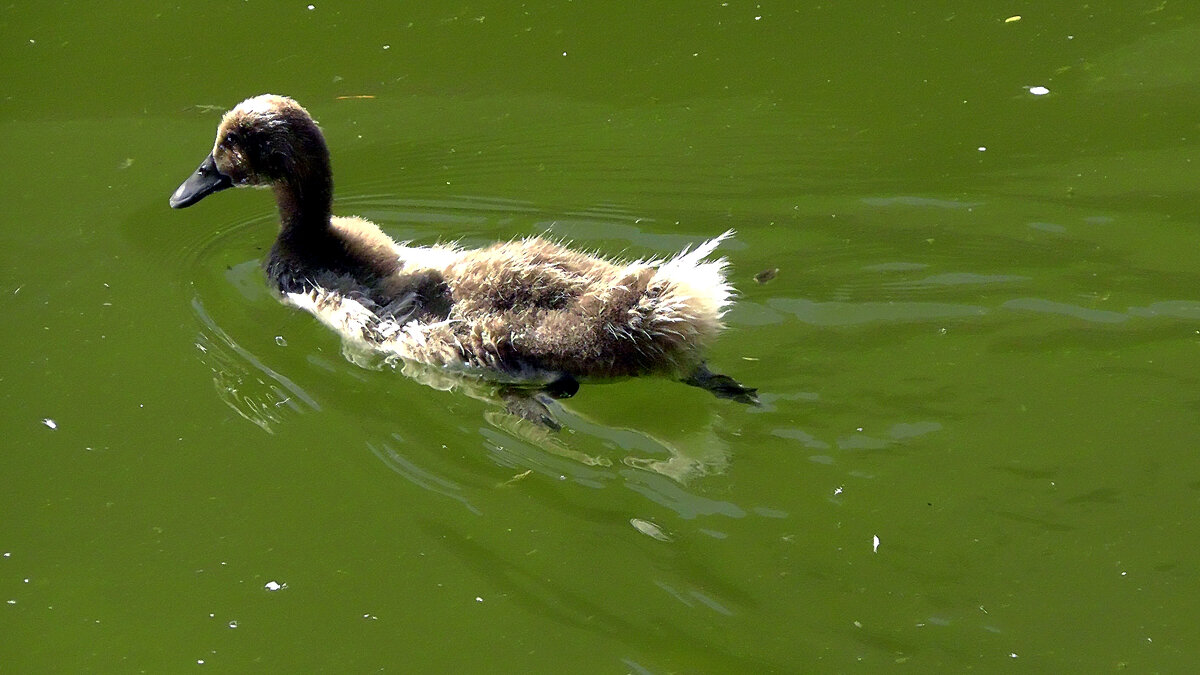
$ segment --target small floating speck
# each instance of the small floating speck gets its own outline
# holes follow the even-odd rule
[[[873,552],[877,552],[878,549],[880,544],[880,540],[878,536],[876,535],[874,536],[873,537]]]
[[[287,340],[282,336],[275,336],[275,342],[278,346],[285,347],[288,345]]]
[[[1023,18],[1019,15],[1008,16],[1005,20],[1004,18],[1004,23],[1011,23],[1019,21]]]
[[[54,419],[49,418],[45,418],[41,421],[45,426],[51,429],[57,429],[57,424]]]
[[[238,622],[235,620],[233,620],[228,622],[228,627],[232,629],[236,629],[238,626]]]
[[[282,589],[286,588],[286,584],[280,584],[273,580],[266,583],[264,587],[266,590],[274,592]]]
[[[1036,96],[1042,96],[1050,93],[1050,91],[1047,87],[1041,86],[1033,86],[1028,88],[1029,93]]]
[[[311,11],[315,9],[315,5],[311,4],[307,5],[307,10]]]
[[[483,602],[483,598],[479,596],[476,596],[475,601],[481,603]]]
[[[754,280],[760,285],[765,284],[775,278],[779,272],[779,268],[768,268],[754,275]]]
[[[980,146],[976,149],[980,152],[984,152],[987,150],[986,146]]]

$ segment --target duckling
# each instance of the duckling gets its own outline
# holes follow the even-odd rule
[[[247,99],[222,116],[212,151],[170,198],[172,208],[184,208],[229,187],[255,186],[273,189],[280,217],[280,231],[265,261],[266,274],[282,302],[307,311],[340,335],[348,346],[520,388],[539,390],[559,398],[574,395],[580,382],[653,374],[669,376],[732,400],[757,404],[756,390],[707,369],[702,355],[723,328],[720,318],[730,304],[733,290],[725,277],[726,260],[709,259],[719,244],[733,235],[732,230],[671,258],[622,262],[574,251],[561,244],[534,236],[470,250],[453,245],[413,246],[395,242],[371,222],[359,217],[332,216],[333,186],[328,148],[318,125],[304,108],[290,98],[268,94]],[[543,417],[543,407],[536,406],[515,412],[531,419]]]

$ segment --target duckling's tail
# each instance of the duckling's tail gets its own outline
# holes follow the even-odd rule
[[[721,318],[732,302],[734,290],[725,277],[728,264],[726,258],[708,259],[720,244],[734,235],[734,231],[730,230],[692,249],[685,249],[674,257],[660,264],[647,289],[650,294],[657,296],[652,315],[648,317],[651,332],[677,349],[692,352],[702,351],[723,327]]]

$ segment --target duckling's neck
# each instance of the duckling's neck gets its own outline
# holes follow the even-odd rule
[[[267,263],[268,272],[284,290],[296,290],[291,287],[313,273],[325,270],[340,272],[351,267],[344,244],[332,228],[331,219],[333,185],[327,152],[314,152],[291,166],[284,179],[273,185],[280,218],[280,231]],[[322,142],[316,149],[324,151]]]
[[[305,171],[296,173],[273,187],[280,216],[281,235],[321,238],[329,234],[332,205],[333,184],[327,157],[323,158],[318,157],[305,166]]]
[[[345,248],[333,231],[331,220],[333,186],[328,154],[320,137],[316,136],[310,143],[310,152],[298,155],[298,160],[292,163],[284,178],[273,186],[280,217],[280,231],[275,247],[276,253],[291,259],[295,264],[308,268],[336,268],[344,266]]]

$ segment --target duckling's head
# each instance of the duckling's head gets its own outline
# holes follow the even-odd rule
[[[253,186],[262,187],[286,184],[302,190],[314,182],[328,190],[330,185],[328,152],[321,132],[309,113],[295,101],[283,96],[265,94],[245,100],[224,115],[218,128],[213,150],[196,171],[171,195],[170,204],[173,208],[183,208],[194,204],[210,194],[231,187]]]

